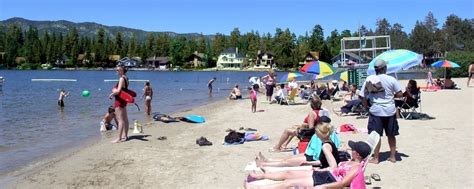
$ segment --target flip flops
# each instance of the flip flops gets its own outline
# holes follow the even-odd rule
[[[371,177],[367,176],[365,176],[365,184],[367,185],[371,185],[372,184],[371,181]]]
[[[371,173],[371,178],[375,180],[376,181],[381,181],[380,175],[379,175],[375,173],[373,173],[372,175]]]
[[[158,140],[166,140],[168,138],[165,136],[161,136],[156,139]]]

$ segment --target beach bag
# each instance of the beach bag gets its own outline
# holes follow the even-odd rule
[[[225,135],[224,141],[227,143],[231,144],[236,142],[240,142],[242,139],[243,138],[245,137],[245,133],[241,133],[234,131],[229,132],[226,136]]]

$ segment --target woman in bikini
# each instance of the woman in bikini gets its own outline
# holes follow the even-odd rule
[[[279,142],[270,150],[272,151],[276,151],[276,152],[280,151],[285,150],[287,146],[294,136],[296,136],[300,129],[306,128],[313,129],[318,122],[320,116],[322,116],[321,107],[322,103],[320,98],[316,95],[312,95],[312,97],[310,101],[311,110],[308,115],[304,120],[304,123],[300,125],[296,125],[290,128],[285,129],[281,136]]]
[[[145,106],[146,114],[149,115],[151,114],[151,103],[153,96],[153,90],[151,86],[149,81],[147,81],[146,83],[145,81],[145,86],[143,90],[144,92],[143,96],[141,97],[145,99]]]
[[[250,173],[244,185],[245,188],[250,189],[267,189],[286,188],[294,186],[305,187],[330,188],[342,188],[348,186],[350,186],[353,180],[363,168],[364,163],[362,161],[368,157],[371,151],[370,146],[366,143],[361,141],[357,142],[349,141],[349,145],[352,150],[352,160],[350,161],[341,162],[337,167],[334,165],[329,165],[333,168],[306,170],[285,171],[279,172],[269,172],[263,169],[264,173],[258,173],[254,172]],[[284,181],[275,184],[263,185],[258,185],[251,183],[255,180],[260,180],[262,179],[268,179],[280,181]]]
[[[122,90],[124,90],[128,89],[129,81],[128,83],[128,78],[126,74],[127,70],[122,66],[117,66],[116,71],[119,77],[119,81],[116,85],[112,90],[112,92],[109,96],[109,98],[115,97],[114,105],[116,117],[118,121],[118,138],[112,142],[116,143],[126,141],[128,138],[129,123],[127,109],[126,110],[127,103],[125,100],[121,99],[118,95]]]

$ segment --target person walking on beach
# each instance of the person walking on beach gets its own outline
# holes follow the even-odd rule
[[[60,92],[58,100],[58,106],[62,108],[63,106],[64,108],[64,98],[69,95],[69,92],[67,92],[63,89],[61,89]]]
[[[266,96],[268,101],[271,102],[271,96],[272,98],[274,88],[276,84],[275,75],[273,70],[270,70],[266,76],[262,77],[262,80],[265,82],[266,86]]]
[[[470,64],[468,70],[468,77],[467,86],[470,87],[470,83],[471,79],[474,79],[474,62]]]
[[[142,98],[145,99],[145,110],[147,115],[151,115],[151,103],[153,96],[153,90],[151,86],[149,81],[146,81],[145,84],[143,91],[144,91]]]
[[[394,98],[400,98],[403,94],[400,85],[394,77],[386,75],[387,67],[387,62],[380,59],[375,62],[375,69],[376,75],[368,76],[362,87],[363,91],[359,94],[362,100],[364,107],[368,108],[368,104],[371,104],[369,111],[368,128],[369,135],[373,131],[377,132],[381,136],[383,136],[383,130],[385,130],[390,148],[390,156],[388,160],[394,163],[396,162],[396,140],[395,136],[399,134],[398,130],[399,128],[396,116],[396,110]],[[380,139],[376,147],[375,147],[373,159],[370,160],[371,163],[379,164]]]
[[[216,77],[214,77],[210,80],[209,80],[207,85],[209,90],[209,95],[213,94],[212,93],[212,85],[213,83],[216,79]]]
[[[251,87],[248,87],[250,100],[251,100],[251,105],[252,103],[251,108],[252,112],[255,113],[256,111],[257,98],[257,94],[255,90]]]
[[[121,142],[128,140],[128,136],[129,124],[128,115],[126,107],[127,106],[127,102],[118,96],[121,91],[123,90],[127,90],[129,85],[128,78],[126,74],[127,70],[122,66],[117,66],[116,70],[117,74],[119,77],[119,81],[112,90],[112,92],[109,96],[109,98],[115,97],[114,105],[116,117],[118,121],[118,138],[112,142],[116,143]]]

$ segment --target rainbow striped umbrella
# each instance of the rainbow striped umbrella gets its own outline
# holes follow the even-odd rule
[[[450,68],[457,68],[461,67],[456,63],[448,60],[441,60],[436,62],[430,65],[433,67],[436,67],[441,68],[439,67]]]
[[[340,74],[340,79],[344,81],[348,82],[348,71],[345,71]]]
[[[400,50],[392,50],[386,51],[375,58],[369,63],[369,67],[367,73],[367,74],[371,75],[375,74],[375,70],[374,68],[375,62],[379,59],[385,60],[388,63],[387,68],[387,74],[394,73],[395,73],[401,70],[407,69],[420,64],[423,58],[422,55],[416,53],[408,50],[402,49],[398,49]]]
[[[280,82],[286,82],[292,80],[294,78],[300,77],[304,75],[303,74],[296,72],[290,72],[285,74],[281,77]]]
[[[446,78],[446,68],[459,68],[460,66],[460,65],[454,62],[446,60],[441,60],[436,62],[430,65],[433,67],[437,67],[439,68],[443,67],[445,68],[444,73],[444,78]]]
[[[321,61],[313,61],[303,66],[300,70],[300,72],[307,73],[308,73],[319,75],[315,78],[322,78],[335,73],[335,69],[329,64],[325,62]]]

